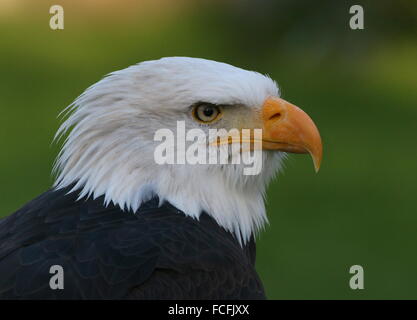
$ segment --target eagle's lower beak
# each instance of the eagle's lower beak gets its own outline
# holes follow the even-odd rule
[[[262,148],[269,150],[278,150],[293,153],[310,153],[313,160],[316,172],[319,170],[322,158],[322,144],[320,135],[316,126],[310,117],[306,113],[296,106],[278,97],[270,97],[265,100],[262,109],[263,131]]]

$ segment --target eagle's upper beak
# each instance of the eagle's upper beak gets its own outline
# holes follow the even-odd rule
[[[322,158],[322,144],[320,135],[316,126],[310,117],[306,113],[296,106],[278,97],[270,97],[265,100],[262,109],[263,132],[262,145],[263,149],[272,150],[277,150],[294,153],[310,153],[313,160],[316,172],[319,170]]]

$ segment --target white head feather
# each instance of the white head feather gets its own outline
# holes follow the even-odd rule
[[[167,201],[188,215],[197,219],[203,211],[213,217],[220,226],[233,233],[240,242],[244,243],[267,222],[264,203],[266,185],[280,167],[283,152],[263,152],[262,174],[251,176],[242,174],[243,165],[157,165],[154,160],[154,134],[157,129],[164,128],[175,130],[177,120],[185,120],[188,129],[199,126],[190,116],[190,106],[200,101],[217,104],[240,105],[250,109],[259,110],[267,96],[279,96],[277,85],[268,77],[258,73],[237,68],[227,64],[202,59],[181,57],[172,57],[140,63],[110,74],[89,88],[66,109],[67,119],[58,130],[56,139],[69,132],[55,165],[58,175],[54,186],[59,189],[75,183],[73,190],[80,190],[80,197],[91,196],[95,198],[104,195],[106,205],[112,202],[124,210],[137,211],[141,204],[155,196],[159,197],[161,203]]]

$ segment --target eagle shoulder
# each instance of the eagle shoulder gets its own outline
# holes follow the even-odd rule
[[[124,212],[117,206],[111,204],[105,208],[103,197],[77,200],[78,192],[68,193],[70,188],[47,191],[10,216],[0,220],[0,298],[49,299],[181,299],[264,298],[262,285],[254,269],[254,240],[243,249],[231,234],[223,229],[208,214],[202,214],[198,220],[189,217],[168,203],[158,206],[158,199],[153,199],[142,205],[137,213]],[[54,265],[62,266],[64,273],[64,290],[52,290],[49,284],[52,275],[49,268]]]

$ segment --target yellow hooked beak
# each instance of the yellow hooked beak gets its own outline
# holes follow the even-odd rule
[[[320,135],[316,126],[310,117],[302,110],[296,106],[278,97],[270,97],[265,100],[262,109],[263,133],[262,144],[262,148],[268,150],[276,150],[293,153],[309,153],[313,160],[316,172],[319,170],[322,158],[322,144]]]

